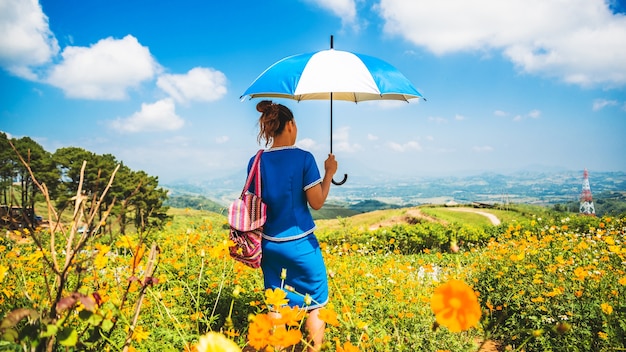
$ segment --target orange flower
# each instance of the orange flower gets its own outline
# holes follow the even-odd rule
[[[320,307],[318,318],[330,325],[335,326],[339,326],[339,323],[337,319],[337,313],[332,310],[325,307],[321,308]]]
[[[472,288],[462,281],[453,279],[436,288],[431,300],[431,309],[435,315],[437,323],[446,327],[453,332],[459,332],[470,328],[476,326],[481,316],[481,310],[475,293]]]
[[[277,309],[279,317],[274,319],[274,325],[299,326],[301,321],[305,316],[304,311],[296,307],[283,306]]]
[[[298,329],[293,329],[287,330],[285,326],[278,326],[274,328],[273,334],[269,337],[269,341],[270,345],[275,346],[287,347],[292,346],[300,342],[302,338],[302,332]]]
[[[336,352],[358,352],[360,351],[358,347],[352,345],[351,342],[347,341],[349,342],[345,342],[343,346],[339,345],[339,343],[337,343],[336,350]]]
[[[274,290],[268,288],[265,292],[266,300],[266,304],[276,307],[284,306],[288,303],[288,299],[286,298],[287,294],[286,292],[279,288],[275,288]]]
[[[248,333],[248,338],[249,344],[257,350],[261,350],[268,345],[272,327],[272,322],[267,314],[261,314],[254,316],[249,326]]]

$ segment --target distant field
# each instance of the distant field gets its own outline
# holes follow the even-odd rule
[[[481,212],[493,214],[503,223],[510,223],[531,218],[535,214],[539,215],[545,213],[546,209],[542,207],[524,205],[512,207],[507,210],[463,207],[466,211],[455,211],[456,207],[434,206],[430,205],[395,209],[379,210],[348,216],[338,216],[334,219],[319,219],[315,221],[318,229],[322,231],[330,231],[342,229],[348,226],[365,230],[383,227],[390,227],[396,224],[411,223],[422,221],[429,221],[445,223],[459,223],[480,226],[492,225],[490,221],[486,216],[474,212]],[[167,214],[174,217],[174,223],[178,223],[177,218],[184,218],[198,223],[209,221],[216,226],[226,226],[226,213],[219,214],[209,211],[186,209],[170,208]]]
[[[535,214],[545,214],[548,210],[542,206],[519,205],[514,205],[507,210],[497,209],[491,209],[464,207],[469,212],[454,211],[459,208],[440,206],[419,206],[415,207],[374,211],[343,218],[323,220],[317,220],[316,222],[318,229],[326,231],[337,230],[349,226],[364,229],[372,229],[380,227],[393,226],[394,224],[407,223],[421,221],[431,221],[445,223],[460,223],[480,226],[492,224],[486,216],[470,212],[472,211],[488,213],[495,215],[502,223],[510,223],[531,218]]]

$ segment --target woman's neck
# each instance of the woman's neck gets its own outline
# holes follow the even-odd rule
[[[288,138],[280,138],[280,136],[274,139],[271,147],[273,148],[282,147],[292,146],[295,144]]]

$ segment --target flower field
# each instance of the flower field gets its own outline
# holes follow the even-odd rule
[[[624,242],[626,219],[541,214],[496,226],[421,222],[368,230],[344,222],[340,229],[318,231],[329,273],[331,303],[319,313],[327,325],[324,350],[332,351],[479,351],[481,341],[494,340],[504,349],[522,351],[617,351],[626,349],[626,249]],[[0,350],[178,351],[301,351],[306,345],[302,311],[281,308],[280,315],[269,314],[268,306],[283,303],[284,291],[263,291],[261,272],[234,262],[228,255],[227,226],[225,216],[185,209],[161,230],[143,234],[87,237],[80,247],[71,228],[54,236],[45,231],[25,234],[27,238],[16,242],[14,234],[0,239]]]

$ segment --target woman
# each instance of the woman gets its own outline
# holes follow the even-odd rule
[[[328,287],[326,270],[319,244],[314,234],[315,225],[308,206],[316,210],[322,207],[328,195],[332,179],[337,169],[337,164],[334,155],[330,154],[324,164],[325,172],[322,179],[312,154],[296,147],[297,127],[292,112],[282,104],[276,104],[269,101],[260,101],[256,108],[260,112],[258,142],[265,141],[265,146],[271,146],[261,156],[262,199],[267,206],[267,220],[264,226],[264,235],[262,243],[263,255],[261,265],[266,289],[285,288],[290,306],[298,306],[310,312],[305,327],[312,344],[308,351],[318,351],[321,347],[326,324],[318,317],[319,309],[328,302]],[[248,171],[251,167],[253,158],[249,162]]]

